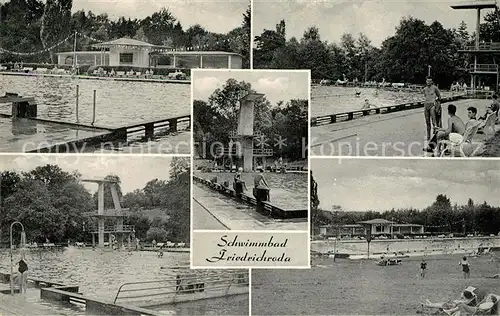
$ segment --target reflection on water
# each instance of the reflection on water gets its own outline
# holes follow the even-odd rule
[[[164,258],[158,258],[155,252],[127,252],[80,249],[70,247],[63,250],[34,250],[28,251],[26,257],[29,267],[31,277],[46,279],[65,284],[76,284],[80,286],[80,291],[86,295],[95,297],[105,300],[111,300],[116,293],[122,283],[157,279],[175,275],[171,270],[161,268],[180,265],[189,265],[189,253],[165,253]],[[8,251],[2,250],[0,256],[1,270],[9,271],[10,257]]]
[[[281,206],[296,207],[307,207],[307,183],[308,179],[307,174],[303,173],[298,174],[292,173],[280,174],[282,173],[269,173],[265,172],[264,176],[271,189],[271,203],[275,203]],[[199,173],[200,176],[206,179],[210,179],[217,176],[219,184],[229,180],[231,188],[233,182],[235,173],[230,173],[218,172],[216,173]],[[257,173],[243,173],[242,178],[250,191],[249,194],[252,195],[252,189],[254,186],[254,177]]]
[[[0,95],[10,92],[17,93],[23,96],[34,96],[38,106],[38,116],[60,121],[76,122],[76,86],[79,85],[79,119],[81,123],[88,124],[92,123],[93,99],[93,90],[97,90],[96,95],[96,126],[103,126],[118,127],[130,123],[177,116],[190,113],[190,85],[177,84],[138,82],[130,82],[99,80],[91,80],[49,77],[29,77],[0,75]],[[10,114],[11,110],[10,105],[0,105],[0,112]]]
[[[379,107],[409,102],[423,101],[423,94],[418,92],[392,91],[382,89],[368,88],[351,88],[331,86],[313,86],[311,92],[311,117],[351,111],[361,109],[366,99],[368,99],[370,104]],[[448,96],[452,94],[448,92],[442,92],[442,96]],[[356,91],[361,92],[360,96],[356,98]]]
[[[118,289],[123,283],[164,279],[176,276],[176,270],[164,269],[168,267],[189,265],[189,253],[170,253],[166,252],[162,258],[158,258],[156,252],[128,252],[81,249],[70,247],[59,250],[27,250],[26,257],[29,267],[29,277],[43,279],[70,285],[78,285],[81,293],[88,297],[95,297],[102,301],[113,301]],[[182,304],[159,306],[153,309],[169,315],[248,315],[248,295],[237,295],[231,297],[194,301]],[[60,313],[67,315],[76,315],[84,313],[82,308],[70,308],[51,304],[41,301],[39,292],[31,288],[28,292],[28,300],[54,308]],[[10,253],[5,249],[0,252],[0,270],[6,272],[10,271]],[[14,256],[15,263],[21,256],[17,252]]]

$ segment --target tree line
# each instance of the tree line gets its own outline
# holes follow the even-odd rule
[[[287,40],[285,20],[281,20],[276,26],[275,30],[265,30],[254,38],[254,68],[287,69],[311,69],[312,79],[317,80],[326,79],[335,81],[347,79],[351,81],[358,80],[359,82],[370,81],[402,82],[406,83],[423,84],[428,73],[428,66],[431,65],[431,74],[435,82],[445,87],[456,81],[469,83],[466,67],[471,63],[466,54],[457,51],[467,45],[473,45],[476,35],[468,33],[466,24],[463,20],[457,28],[447,29],[440,22],[436,21],[428,25],[423,21],[410,16],[402,18],[393,35],[383,41],[380,47],[373,46],[370,39],[361,32],[357,37],[349,33],[343,34],[339,43],[330,43],[321,39],[319,29],[313,26],[306,29],[300,39],[293,37]],[[487,13],[480,27],[480,40],[486,42],[500,42],[500,22],[496,13]],[[497,63],[493,56],[479,56],[478,63]],[[485,84],[496,85],[496,78],[485,78]]]
[[[264,139],[256,139],[255,148],[273,149],[273,157],[278,158],[287,158],[292,161],[303,160],[307,157],[304,151],[307,147],[308,131],[308,100],[298,100],[280,101],[274,105],[264,97],[255,102],[254,111],[254,134],[260,133],[264,135]],[[227,149],[232,139],[232,132],[236,132],[238,123],[239,107],[240,98],[250,92],[255,92],[252,88],[250,83],[231,78],[226,81],[222,88],[217,88],[211,95],[207,101],[199,100],[194,100],[193,107],[194,129],[194,138],[197,154],[205,158],[212,158],[217,157],[216,149],[218,144]],[[278,145],[279,140],[283,141],[282,146]]]
[[[435,201],[430,205],[421,210],[414,208],[409,208],[393,209],[380,212],[369,210],[365,212],[349,212],[343,211],[342,207],[338,205],[334,205],[331,210],[324,210],[319,207],[319,199],[317,193],[317,184],[311,173],[311,182],[310,186],[311,194],[311,234],[317,233],[317,228],[321,225],[336,225],[355,224],[359,222],[373,219],[380,218],[404,224],[417,224],[425,226],[425,232],[432,233],[440,233],[497,235],[500,231],[500,207],[495,207],[490,205],[486,202],[480,203],[475,203],[470,197],[466,205],[452,204],[449,198],[443,194],[438,194]]]
[[[54,243],[64,243],[68,241],[92,241],[90,231],[97,226],[96,220],[84,214],[97,211],[97,192],[93,196],[81,183],[82,176],[78,171],[66,172],[56,165],[47,164],[27,172],[4,171],[0,173],[1,192],[0,211],[0,236],[2,244],[8,244],[10,224],[15,221],[20,221],[25,227],[27,242],[43,243],[47,240]],[[118,181],[118,194],[122,208],[129,208],[124,224],[135,225],[135,236],[142,240],[149,240],[183,242],[189,242],[190,208],[189,202],[190,186],[190,170],[188,158],[172,158],[169,181],[154,179],[148,182],[145,187],[122,195],[119,176],[109,174],[106,179]],[[105,208],[113,208],[114,206],[110,191],[105,184]],[[20,233],[17,226],[14,235],[17,241]],[[110,221],[105,225],[115,225]]]
[[[71,14],[72,0],[12,0],[5,3],[0,3],[0,48],[11,51],[28,53],[49,48],[76,32],[88,36],[89,38],[79,38],[77,45],[77,50],[90,50],[92,44],[97,43],[90,38],[102,41],[107,41],[123,37],[133,38],[156,45],[164,45],[174,49],[203,47],[203,50],[219,50],[241,54],[244,58],[244,66],[249,67],[250,29],[250,6],[243,15],[242,25],[225,34],[211,32],[197,24],[184,29],[180,21],[170,12],[168,8],[164,8],[143,19],[134,19],[122,17],[115,20],[110,19],[106,13],[97,15],[90,11],[81,10]],[[22,56],[22,62],[54,62],[54,53],[61,51],[73,51],[73,41],[68,41],[52,51],[31,56]],[[0,62],[13,62],[20,61],[20,57],[12,54],[0,52]]]

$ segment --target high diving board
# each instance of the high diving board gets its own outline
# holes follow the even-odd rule
[[[465,1],[458,4],[452,5],[450,6],[454,9],[495,9],[497,6],[497,2],[494,0],[477,0],[473,1]]]

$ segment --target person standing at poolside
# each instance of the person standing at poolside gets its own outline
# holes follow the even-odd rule
[[[26,293],[27,286],[28,270],[28,266],[25,260],[25,257],[23,252],[21,259],[18,264],[19,264],[18,270],[19,274],[19,284],[20,294]]]
[[[424,258],[422,258],[422,260],[420,264],[420,277],[423,278],[425,277],[426,271],[426,266],[427,264]]]
[[[433,128],[440,127],[442,126],[441,121],[441,106],[440,102],[441,96],[439,89],[434,85],[431,77],[427,77],[426,82],[426,87],[424,87],[424,98],[425,96],[424,105],[424,114],[426,123],[427,139],[430,140],[432,135],[431,132],[431,123]]]
[[[470,278],[470,265],[467,259],[468,258],[464,256],[460,264],[462,266],[462,270],[464,277],[464,279],[466,279]]]

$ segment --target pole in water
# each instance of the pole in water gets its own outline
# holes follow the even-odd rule
[[[96,107],[96,90],[93,90],[93,117],[91,125],[94,125],[95,121]]]
[[[76,85],[76,123],[79,123],[79,85]]]

